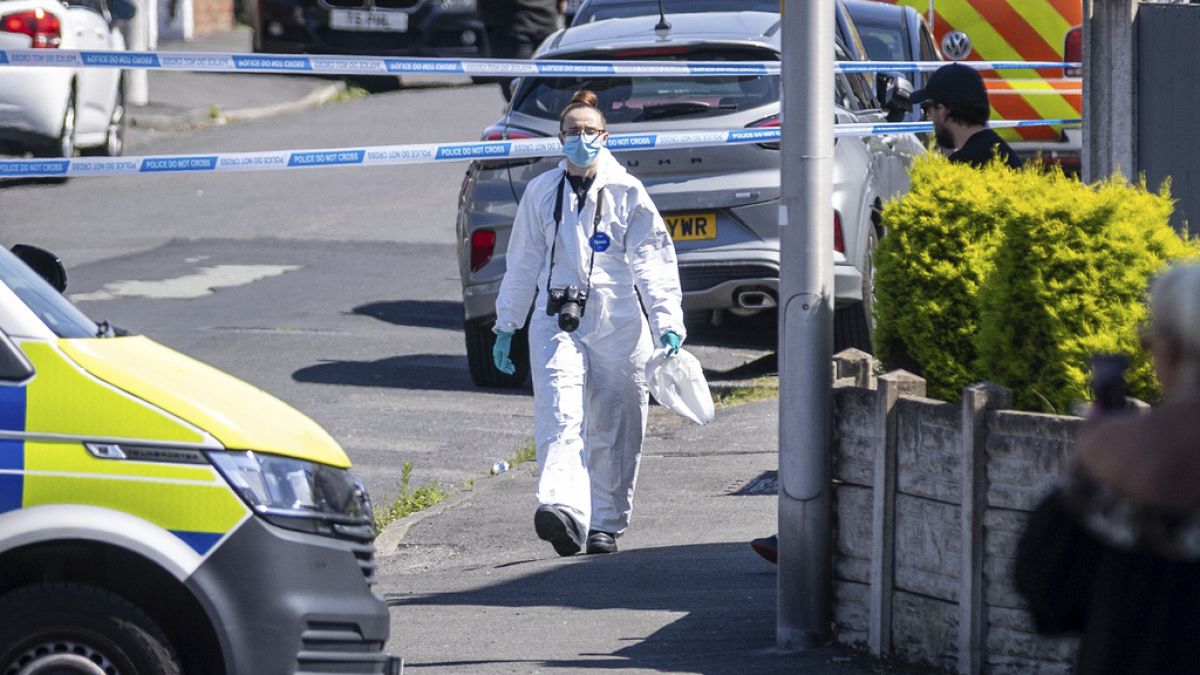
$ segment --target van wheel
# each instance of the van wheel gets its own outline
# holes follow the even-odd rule
[[[17,589],[0,598],[0,614],[4,619],[0,624],[0,675],[14,675],[18,673],[77,673],[89,675],[180,675],[183,669],[161,630],[148,615],[125,599],[99,587],[70,583],[44,583]]]
[[[519,388],[524,386],[529,374],[529,354],[527,332],[523,329],[517,331],[512,340],[510,357],[516,368],[516,372],[511,376],[496,370],[492,356],[492,350],[495,344],[495,335],[492,330],[495,320],[490,318],[483,320],[467,320],[464,324],[464,329],[469,370],[472,381],[478,386],[492,388]]]
[[[874,326],[873,308],[875,295],[874,284],[874,257],[878,242],[878,235],[873,227],[869,227],[863,270],[863,301],[852,305],[835,310],[834,325],[835,353],[852,347],[873,354],[872,338]]]

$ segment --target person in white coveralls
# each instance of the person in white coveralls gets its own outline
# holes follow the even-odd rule
[[[540,474],[534,522],[536,533],[564,557],[586,548],[587,553],[615,553],[616,539],[628,528],[646,421],[649,393],[644,369],[656,342],[675,354],[686,336],[681,305],[682,296],[674,246],[664,222],[641,182],[627,172],[606,148],[606,121],[593,92],[580,90],[560,115],[560,135],[566,160],[529,183],[519,205],[507,250],[506,269],[497,300],[496,345],[492,353],[497,369],[510,375],[515,369],[509,357],[512,335],[529,319],[530,364],[534,387],[535,433]]]

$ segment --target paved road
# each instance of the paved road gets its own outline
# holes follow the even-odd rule
[[[474,389],[467,375],[454,241],[455,202],[465,164],[409,167],[335,169],[234,175],[174,175],[128,178],[76,179],[62,185],[27,184],[0,186],[1,243],[32,242],[56,251],[69,266],[70,294],[89,315],[147,335],[269,390],[318,420],[343,444],[378,501],[395,494],[403,461],[412,460],[417,483],[432,479],[454,487],[479,476],[530,438],[532,426],[529,391],[502,392]],[[475,139],[500,113],[502,102],[495,86],[456,86],[396,91],[272,118],[177,134],[132,134],[128,154],[221,152]],[[759,322],[736,341],[698,325],[692,342],[704,360],[728,364],[762,355],[773,326]]]

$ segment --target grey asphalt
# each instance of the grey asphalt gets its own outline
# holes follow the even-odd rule
[[[777,401],[769,400],[718,409],[716,420],[702,428],[656,407],[652,412],[632,522],[616,554],[558,557],[548,544],[537,539],[532,526],[537,468],[531,463],[480,481],[448,504],[395,523],[380,537],[379,587],[392,609],[392,650],[405,658],[406,672],[453,673],[783,673],[850,674],[910,672],[841,647],[827,647],[803,653],[783,653],[775,648],[776,567],[752,552],[748,540],[774,531]]]

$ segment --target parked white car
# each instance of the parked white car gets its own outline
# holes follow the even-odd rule
[[[123,70],[107,68],[33,68],[0,66],[0,153],[21,155],[29,152],[42,157],[71,157],[78,150],[83,153],[116,156],[123,151],[125,124]],[[32,48],[43,49],[125,50],[125,41],[116,24],[133,16],[135,7],[127,0],[0,0],[0,47],[8,49]]]

